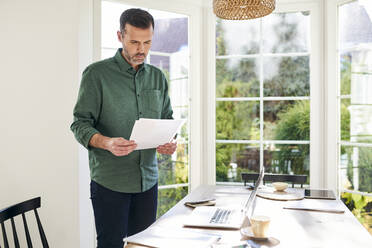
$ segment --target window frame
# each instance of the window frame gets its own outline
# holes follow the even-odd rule
[[[324,119],[323,103],[324,95],[323,73],[322,66],[323,62],[322,49],[322,24],[321,1],[313,0],[306,0],[300,3],[290,0],[285,1],[277,1],[276,9],[273,13],[285,12],[310,11],[310,45],[309,49],[310,57],[310,117],[310,187],[323,188],[325,185],[325,169],[322,165],[324,164],[324,137],[323,133]],[[206,122],[208,127],[206,135],[207,159],[206,165],[208,166],[207,171],[209,177],[206,181],[207,184],[216,184],[216,127],[216,70],[215,66],[216,62],[216,51],[214,46],[209,47],[206,55],[208,59],[207,67],[208,83],[207,101]],[[209,7],[207,19],[209,27],[207,42],[213,42],[215,44],[215,29],[216,17],[214,16],[212,7]],[[260,167],[263,166],[263,152],[260,152]],[[266,141],[260,140],[260,149]],[[263,114],[262,103],[259,111]],[[263,98],[262,92],[259,98]]]
[[[325,46],[327,49],[326,60],[325,64],[327,73],[326,75],[327,85],[326,95],[327,103],[326,107],[327,125],[327,141],[326,145],[327,153],[327,176],[326,181],[328,187],[334,189],[339,196],[342,192],[347,192],[367,196],[372,196],[372,194],[370,193],[353,190],[347,190],[342,188],[340,177],[340,157],[341,145],[363,147],[372,147],[372,144],[366,143],[358,143],[343,141],[341,140],[340,127],[341,116],[340,115],[340,101],[343,97],[339,95],[340,79],[339,71],[340,67],[339,62],[339,51],[341,50],[339,46],[339,24],[338,19],[339,7],[342,5],[356,1],[357,0],[328,0],[325,7],[326,11],[326,29]]]

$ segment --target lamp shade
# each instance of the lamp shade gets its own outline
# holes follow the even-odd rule
[[[257,18],[265,16],[271,13],[275,8],[275,0],[213,0],[213,9],[216,16],[223,19],[234,20],[244,20]]]

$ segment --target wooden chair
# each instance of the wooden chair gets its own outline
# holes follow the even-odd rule
[[[27,244],[28,248],[32,248],[33,247],[28,227],[25,215],[26,212],[33,210],[35,215],[42,244],[44,248],[49,248],[47,240],[38,214],[37,210],[41,205],[41,201],[40,197],[36,197],[38,198],[31,199],[14,205],[4,209],[0,210],[0,221],[1,225],[4,244],[4,248],[9,248],[9,244],[5,227],[4,222],[10,219],[11,223],[14,243],[14,248],[20,248],[17,232],[14,220],[14,216],[15,217],[21,214],[22,216]],[[1,248],[1,244],[0,247]]]
[[[301,188],[302,188],[304,183],[306,183],[307,177],[307,175],[300,175],[280,174],[274,174],[268,173],[264,175],[263,183],[264,181],[264,185],[266,181],[273,182],[288,182],[292,183],[292,187],[294,187],[294,184],[301,184]],[[246,182],[252,180],[254,183],[256,179],[257,180],[259,174],[257,173],[241,173],[242,179],[244,182],[244,186],[246,186]]]

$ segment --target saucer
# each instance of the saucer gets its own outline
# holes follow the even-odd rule
[[[270,238],[268,236],[266,237],[255,237],[252,231],[250,226],[242,228],[241,227],[240,231],[242,235],[247,237],[253,240],[262,241],[266,241]]]
[[[271,200],[284,201],[302,200],[304,197],[304,195],[297,192],[287,192],[286,190],[284,191],[277,191],[273,189],[269,190],[268,190],[257,192],[257,196],[259,196],[259,197]]]

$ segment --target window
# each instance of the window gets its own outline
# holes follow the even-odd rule
[[[177,138],[178,147],[176,152],[172,156],[162,155],[158,155],[159,171],[158,217],[160,216],[179,201],[188,193],[189,181],[189,139],[190,135],[189,128],[189,65],[188,32],[188,16],[174,13],[150,9],[145,9],[154,16],[155,27],[152,47],[147,59],[147,63],[154,65],[161,69],[167,77],[169,88],[169,92],[175,119],[186,119],[187,121],[181,129],[181,131]],[[136,7],[108,1],[102,1],[101,10],[101,59],[112,57],[121,45],[117,40],[116,32],[119,30],[119,19],[122,12],[129,8]]]
[[[338,94],[339,128],[339,136],[338,140],[339,150],[339,155],[338,159],[340,176],[339,181],[342,193],[342,197],[345,202],[366,228],[372,233],[372,220],[368,212],[372,205],[372,5],[370,1],[353,1],[338,6],[338,57],[339,65]]]
[[[257,172],[261,166],[265,167],[266,172],[282,174],[302,174],[307,175],[307,183],[310,182],[310,114],[311,95],[310,70],[310,28],[311,16],[310,11],[278,12],[259,19],[243,21],[229,21],[217,19],[216,26],[216,181],[222,183],[241,183],[241,172]]]

